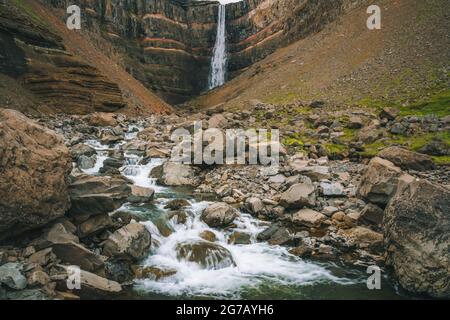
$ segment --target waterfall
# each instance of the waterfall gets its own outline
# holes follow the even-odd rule
[[[224,84],[225,83],[226,63],[227,59],[226,54],[225,25],[226,15],[226,10],[225,5],[221,4],[220,3],[218,13],[218,21],[216,41],[214,46],[213,55],[211,63],[211,71],[209,79],[209,89],[213,89]]]

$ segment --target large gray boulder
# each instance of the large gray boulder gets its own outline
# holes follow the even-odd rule
[[[105,242],[103,248],[103,254],[112,257],[133,260],[138,260],[144,258],[149,253],[149,249],[151,245],[151,237],[150,233],[145,226],[139,223],[131,223],[114,232]]]
[[[424,180],[412,179],[408,177],[401,177],[399,183],[398,190],[386,208],[383,225],[384,229],[385,244],[387,251],[387,258],[386,263],[392,267],[401,285],[411,292],[428,294],[434,297],[450,298],[450,190],[442,186]]]
[[[69,174],[72,168],[70,152],[63,143],[63,138],[54,132],[39,125],[19,112],[0,108],[0,241],[5,238],[14,236],[28,230],[42,226],[55,219],[64,215],[70,205],[67,183]]]

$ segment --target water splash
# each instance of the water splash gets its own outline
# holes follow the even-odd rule
[[[225,83],[226,67],[227,60],[226,49],[226,41],[225,36],[226,28],[225,24],[226,16],[226,8],[224,4],[220,4],[218,11],[218,20],[216,41],[214,46],[213,55],[211,63],[211,71],[209,79],[209,89],[213,89],[224,84]]]

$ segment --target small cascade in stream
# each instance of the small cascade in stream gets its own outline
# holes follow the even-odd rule
[[[216,41],[214,46],[213,55],[211,63],[211,71],[209,79],[209,89],[213,89],[224,84],[225,83],[226,65],[227,60],[226,51],[226,33],[225,35],[226,28],[225,24],[226,16],[226,8],[224,4],[220,4],[218,11],[218,21]]]

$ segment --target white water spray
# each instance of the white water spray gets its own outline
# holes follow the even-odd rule
[[[213,89],[224,84],[225,83],[226,65],[227,60],[226,51],[226,44],[225,33],[226,29],[225,25],[226,15],[226,8],[224,4],[220,4],[218,11],[218,21],[216,41],[214,46],[213,55],[211,63],[211,71],[209,79],[209,89]]]

